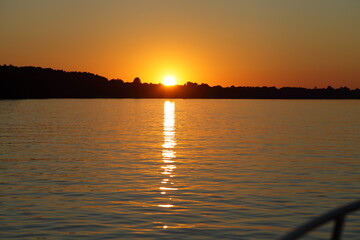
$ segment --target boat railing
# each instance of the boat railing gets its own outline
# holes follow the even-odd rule
[[[340,240],[343,228],[344,228],[345,220],[346,215],[359,209],[360,209],[360,200],[353,202],[344,206],[337,208],[326,213],[302,225],[290,232],[283,236],[278,239],[281,240],[293,240],[298,239],[306,234],[312,230],[319,227],[328,222],[334,221],[334,224],[330,240]]]

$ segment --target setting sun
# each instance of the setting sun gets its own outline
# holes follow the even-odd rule
[[[174,86],[176,84],[176,80],[175,77],[171,76],[166,76],[165,78],[164,76],[163,83],[165,86]]]

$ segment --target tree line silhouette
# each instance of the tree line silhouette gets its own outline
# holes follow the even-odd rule
[[[27,99],[50,98],[208,98],[231,99],[360,99],[360,89],[351,89],[344,87],[335,89],[330,86],[326,88],[318,88],[310,89],[298,87],[285,87],[281,88],[271,87],[228,87],[214,86],[212,87],[207,84],[199,84],[191,82],[182,85],[167,87],[161,84],[143,83],[138,77],[132,82],[125,82],[120,79],[108,79],[98,75],[86,72],[68,72],[61,70],[54,70],[49,68],[33,67],[18,67],[10,65],[2,65],[0,68],[0,99]]]

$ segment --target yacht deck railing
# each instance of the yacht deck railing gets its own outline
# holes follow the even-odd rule
[[[333,221],[335,222],[330,240],[340,240],[345,221],[346,215],[356,210],[360,209],[360,200],[353,202],[344,206],[337,208],[326,213],[302,225],[294,230],[279,238],[279,240],[294,240],[299,238],[303,236],[307,233],[316,228],[324,224]]]

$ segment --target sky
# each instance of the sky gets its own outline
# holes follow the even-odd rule
[[[111,79],[116,78],[129,82],[138,77],[144,82],[159,83],[167,75],[175,76],[179,85],[189,81],[212,85],[231,86],[320,87],[341,87],[360,88],[360,0],[163,0],[26,0],[0,0],[0,65],[35,66],[72,71],[91,72]]]

